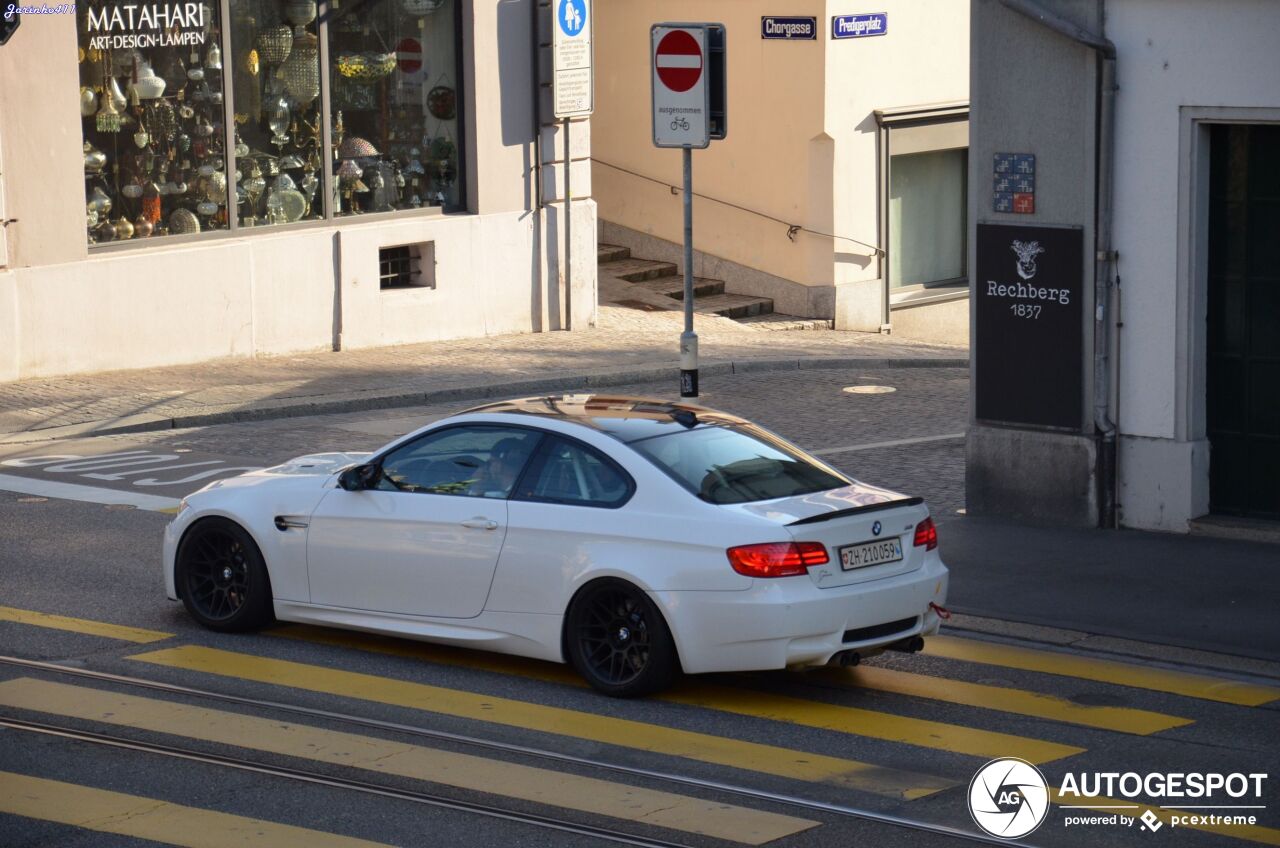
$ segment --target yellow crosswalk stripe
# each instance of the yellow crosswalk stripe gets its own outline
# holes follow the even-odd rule
[[[661,695],[662,700],[756,718],[766,719],[975,756],[987,757],[1014,756],[1038,765],[1082,753],[1085,749],[1069,745],[917,718],[746,689],[689,682]]]
[[[1257,706],[1280,698],[1280,688],[1257,685],[1204,675],[1155,668],[1134,664],[1000,644],[971,639],[936,635],[926,640],[925,651],[927,655],[1097,681],[1238,705]]]
[[[1205,815],[1205,812],[1173,810],[1168,810],[1130,800],[1120,800],[1099,796],[1087,798],[1061,795],[1060,788],[1049,786],[1050,799],[1061,807],[1077,807],[1086,813],[1091,805],[1114,808],[1100,812],[1113,813],[1118,812],[1128,816],[1140,817],[1148,810],[1165,825],[1170,825],[1175,815]],[[1177,826],[1272,846],[1280,846],[1280,830],[1257,825],[1236,824],[1186,823]],[[1124,805],[1134,805],[1129,809],[1113,809]],[[1231,814],[1231,810],[1211,811],[1212,812]],[[1248,814],[1255,811],[1244,810],[1234,812]]]
[[[687,679],[675,688],[656,695],[656,699],[757,718],[761,718],[982,757],[1015,756],[1039,764],[1083,753],[1085,748],[858,708],[814,701]],[[565,666],[494,654],[354,633],[293,626],[274,631],[297,639],[423,659],[430,661],[583,686],[582,678]]]
[[[415,779],[688,832],[750,845],[758,845],[818,826],[818,822],[566,773],[275,720],[21,677],[0,683],[0,705],[139,729]]]
[[[63,782],[0,771],[0,812],[92,830],[188,848],[224,848],[229,845],[275,848],[386,848],[378,843],[257,819]]]
[[[822,782],[899,799],[916,799],[955,786],[957,781],[834,757],[590,713],[312,665],[194,646],[186,646],[134,655],[130,659],[153,664],[392,705],[553,734],[806,781]]]
[[[148,643],[171,638],[173,634],[114,624],[4,606],[0,606],[0,621],[8,621],[21,624],[63,630],[139,643]]]
[[[975,683],[872,666],[862,665],[853,668],[825,669],[811,673],[812,678],[823,683],[927,699],[1138,735],[1147,735],[1194,723],[1191,719],[1133,708],[1082,705],[1059,697],[1017,689]]]

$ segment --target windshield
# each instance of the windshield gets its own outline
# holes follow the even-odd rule
[[[833,469],[804,454],[797,449],[757,428],[744,425],[701,426],[630,442],[633,448],[702,500],[715,504],[736,504],[801,495],[842,487],[852,482]]]

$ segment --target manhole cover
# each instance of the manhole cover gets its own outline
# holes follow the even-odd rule
[[[43,497],[22,497],[17,500],[18,503],[40,503],[47,502],[48,499]]]
[[[882,394],[895,392],[896,388],[890,386],[874,385],[858,385],[854,386],[848,386],[843,388],[844,393],[859,394]]]
[[[121,510],[132,510],[136,508],[134,505],[128,504],[109,504],[104,507],[108,510],[118,511]]]

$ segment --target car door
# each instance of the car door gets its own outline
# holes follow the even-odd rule
[[[507,499],[511,488],[542,437],[537,430],[489,425],[462,425],[433,431],[388,453],[379,462],[380,471],[374,487],[353,492],[336,487],[321,500],[309,523],[307,556],[312,604],[389,613],[456,618],[475,617],[483,609],[507,529]],[[510,479],[498,480],[499,471]]]
[[[636,485],[625,470],[598,450],[566,436],[547,435],[509,502],[508,532],[486,608],[504,612],[559,614],[565,609],[567,587],[580,574],[598,564],[599,558],[623,568],[627,560],[610,558],[620,544],[632,547],[627,540],[636,529],[620,509],[631,498]]]

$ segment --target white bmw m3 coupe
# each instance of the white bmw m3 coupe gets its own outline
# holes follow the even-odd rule
[[[936,531],[923,500],[857,482],[764,429],[736,416],[685,403],[622,396],[566,395],[492,403],[434,422],[371,453],[322,453],[216,482],[187,497],[165,532],[163,555],[166,592],[204,626],[225,631],[254,629],[277,619],[382,633],[571,663],[594,687],[612,696],[635,696],[661,689],[677,674],[848,664],[887,648],[912,651],[939,628],[949,574],[938,553]]]

